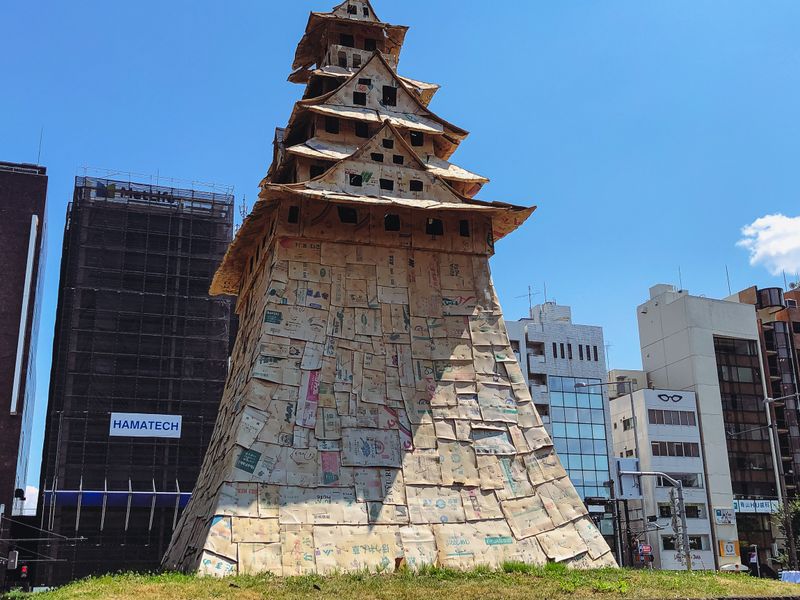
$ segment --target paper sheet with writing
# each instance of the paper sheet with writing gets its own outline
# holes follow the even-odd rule
[[[394,569],[395,559],[403,555],[398,543],[398,527],[388,526],[375,526],[367,528],[339,526],[337,527],[314,527],[314,534],[318,571],[322,574],[345,571],[389,571]]]
[[[342,450],[342,464],[352,466],[377,466],[402,467],[402,454],[399,434],[397,430],[391,430],[387,431],[374,429],[348,428],[342,430],[343,445]]]
[[[466,519],[461,496],[459,491],[444,487],[423,487],[409,486],[406,490],[411,521],[416,524],[435,523],[464,523]]]

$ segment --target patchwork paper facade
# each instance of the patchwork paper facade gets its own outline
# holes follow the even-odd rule
[[[467,132],[438,117],[427,106],[437,86],[400,77],[395,69],[406,28],[381,23],[368,1],[344,1],[330,13],[312,13],[290,80],[308,84],[304,99],[296,104],[288,126],[276,135],[274,160],[252,213],[246,218],[215,277],[211,293],[237,295],[240,327],[215,432],[191,501],[181,517],[163,566],[212,575],[267,572],[290,575],[436,564],[459,568],[500,565],[505,561],[564,561],[576,567],[614,565],[614,560],[569,480],[537,415],[509,341],[487,264],[497,239],[517,228],[534,209],[474,199],[485,179],[447,162]]]

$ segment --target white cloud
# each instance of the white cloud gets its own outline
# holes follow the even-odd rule
[[[750,264],[754,266],[760,265],[764,267],[773,275],[777,276],[784,272],[792,275],[800,271],[800,217],[790,217],[780,214],[773,214],[758,218],[752,223],[742,228],[743,238],[736,244],[750,251]]]

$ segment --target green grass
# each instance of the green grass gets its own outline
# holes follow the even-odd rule
[[[53,591],[35,595],[36,600],[141,600],[156,598],[163,600],[283,600],[333,598],[337,600],[470,600],[523,600],[578,598],[649,598],[658,599],[739,597],[752,598],[800,595],[800,586],[753,578],[748,575],[607,569],[588,571],[569,570],[560,565],[533,566],[520,563],[506,563],[501,570],[478,569],[468,572],[430,566],[417,573],[405,570],[392,574],[378,575],[365,573],[344,575],[277,578],[270,575],[233,577],[224,579],[202,578],[172,573],[152,575],[121,574],[85,579]],[[10,594],[9,599],[31,599],[27,594]]]

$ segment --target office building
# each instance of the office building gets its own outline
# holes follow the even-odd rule
[[[46,197],[48,180],[45,167],[36,165],[0,162],[0,296],[0,539],[10,538],[10,522],[1,519],[23,515],[35,395],[35,362],[40,296],[39,287],[42,277]],[[7,543],[0,541],[0,554],[6,556],[9,549]],[[5,566],[0,563],[0,588],[4,577]]]
[[[760,561],[766,565],[778,550],[775,543],[777,535],[770,513],[782,497],[778,484],[779,461],[773,459],[771,435],[764,400],[767,393],[756,310],[755,306],[730,300],[719,300],[695,296],[668,285],[657,285],[650,289],[650,299],[637,309],[643,366],[654,388],[696,393],[697,403],[697,423],[702,440],[701,456],[705,469],[705,487],[710,514],[727,514],[733,510],[736,518],[711,521],[711,546],[715,551],[715,561],[718,568],[739,563],[753,545],[758,547]],[[687,468],[681,475],[693,478],[699,471]]]
[[[545,427],[551,436],[557,453],[582,499],[610,498],[611,492],[610,483],[613,471],[610,464],[611,448],[610,414],[607,396],[608,386],[601,385],[606,379],[605,348],[602,327],[572,323],[571,308],[551,301],[530,308],[530,318],[507,322],[508,335],[537,410]],[[610,503],[602,513],[591,513],[598,527],[609,545],[615,549],[615,525]]]
[[[606,380],[606,371],[603,332],[601,327],[572,323],[571,307],[549,302],[532,307],[530,318],[507,322],[508,334],[514,351],[517,356],[537,410],[553,439],[556,449],[576,488],[583,498],[608,496],[610,475],[608,460],[610,449],[609,411],[605,386],[598,385]]]
[[[48,181],[45,167],[35,165],[0,162],[0,278],[4,282],[0,289],[0,418],[0,513],[6,516],[19,515],[22,511],[22,494],[25,490],[32,418],[33,414],[36,337],[38,327],[40,270],[43,265],[42,254],[44,238],[46,195]]]
[[[800,290],[795,289],[785,292],[780,288],[764,288],[749,287],[730,298],[755,307],[762,355],[762,366],[766,381],[768,397],[778,400],[769,404],[775,421],[776,447],[780,458],[778,465],[783,494],[790,498],[797,497],[800,480],[800,403],[797,396],[800,368],[798,361],[798,350],[800,346]]]
[[[608,376],[607,380],[609,384],[616,384],[608,386],[608,394],[610,399],[614,399],[622,395],[629,394],[636,391],[650,387],[646,372],[641,370],[612,369],[608,372]]]
[[[213,428],[226,375],[231,335],[231,304],[229,299],[208,296],[210,281],[232,237],[234,205],[231,193],[182,189],[78,176],[66,218],[41,484],[43,495],[41,526],[67,538],[84,537],[86,541],[55,540],[40,544],[39,552],[64,562],[39,562],[35,583],[54,586],[82,576],[119,570],[156,570],[176,522],[193,489]]]
[[[657,389],[639,389],[631,395],[627,391],[611,400],[611,414],[614,458],[627,458],[639,456],[639,469],[644,471],[665,473],[683,482],[689,542],[693,569],[713,570],[716,566],[711,535],[710,512],[705,488],[706,470],[701,450],[702,438],[698,422],[696,396],[694,392]],[[659,477],[642,477],[640,482],[643,500],[629,500],[630,524],[625,528],[630,530],[631,537],[625,540],[627,555],[634,558],[631,564],[636,564],[639,544],[652,546],[654,569],[685,570],[685,562],[680,553],[680,540],[676,540],[675,522],[677,515],[673,485]],[[720,519],[731,518],[733,510],[720,514]]]

